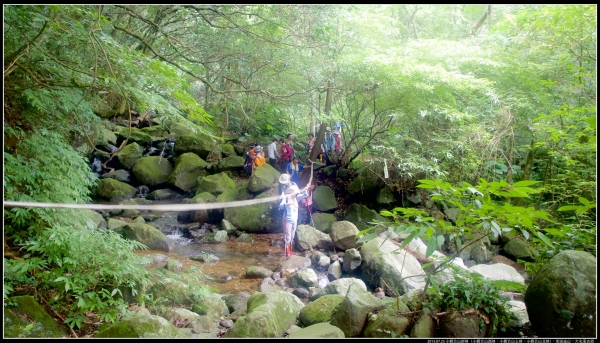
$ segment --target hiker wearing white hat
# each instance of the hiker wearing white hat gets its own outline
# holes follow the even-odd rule
[[[284,194],[282,194],[283,198],[278,208],[285,210],[284,243],[285,241],[284,250],[284,254],[286,258],[292,255],[292,244],[296,233],[298,216],[298,209],[299,207],[298,202],[306,198],[308,195],[306,187],[300,190],[296,184],[290,184]]]

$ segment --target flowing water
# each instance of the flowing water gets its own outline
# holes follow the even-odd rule
[[[273,270],[277,268],[279,262],[283,261],[283,248],[279,246],[271,246],[271,241],[275,239],[282,239],[282,234],[253,234],[254,242],[248,243],[236,242],[232,240],[218,244],[202,244],[190,242],[176,235],[168,235],[174,244],[169,252],[153,250],[135,251],[140,255],[153,254],[157,253],[167,255],[170,259],[175,259],[183,264],[182,271],[194,266],[201,269],[202,273],[213,279],[205,281],[207,285],[219,289],[221,294],[231,294],[243,291],[253,292],[257,291],[262,279],[249,279],[245,278],[246,269],[251,266],[261,266]],[[214,263],[206,263],[189,259],[190,256],[199,255],[204,252],[217,256],[220,260]]]

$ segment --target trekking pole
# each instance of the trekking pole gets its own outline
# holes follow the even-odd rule
[[[311,182],[312,184],[313,172],[314,162],[307,158],[308,161],[311,162],[311,173],[307,186],[308,187],[310,188]],[[307,209],[309,214],[312,227],[315,227],[314,222],[312,216],[311,210],[307,201]],[[312,196],[312,189],[311,191],[311,198]]]

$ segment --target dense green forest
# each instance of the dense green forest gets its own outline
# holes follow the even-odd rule
[[[596,255],[596,5],[154,5],[38,6],[4,5],[4,200],[62,203],[89,203],[94,183],[89,164],[91,154],[115,155],[97,148],[103,144],[102,120],[135,112],[158,118],[164,128],[177,122],[216,139],[234,136],[243,141],[268,142],[292,132],[300,142],[322,124],[344,123],[342,153],[331,158],[336,167],[369,170],[394,192],[411,192],[418,188],[432,190],[437,198],[456,205],[466,214],[451,228],[416,211],[391,208],[381,214],[397,221],[419,219],[430,242],[436,242],[438,230],[449,230],[458,239],[462,235],[499,234],[504,227],[523,237],[540,252],[537,261],[526,263],[533,272],[561,250],[583,250]],[[116,321],[126,305],[120,296],[123,289],[150,282],[132,261],[138,244],[107,231],[87,230],[86,216],[76,210],[4,207],[4,247],[19,248],[19,256],[4,256],[4,301],[17,292],[35,292],[75,330],[83,327],[88,313],[96,313],[102,321]],[[475,193],[484,196],[478,206],[465,204]]]

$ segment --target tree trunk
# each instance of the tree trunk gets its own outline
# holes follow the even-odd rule
[[[328,80],[327,87],[326,100],[325,105],[325,109],[324,111],[327,118],[329,121],[329,115],[332,104],[332,82]]]
[[[531,142],[530,147],[525,165],[523,169],[523,175],[522,180],[529,180],[529,178],[533,163],[534,153],[535,140],[532,138]],[[523,198],[516,198],[514,202],[515,207],[516,206],[521,206]]]

